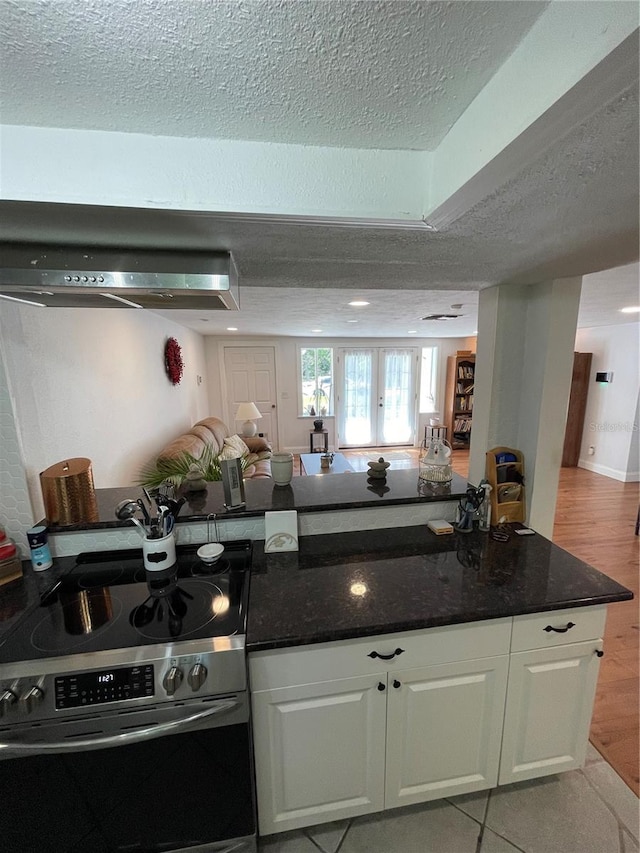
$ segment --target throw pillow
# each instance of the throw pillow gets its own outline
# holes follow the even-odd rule
[[[237,458],[240,458],[249,453],[249,449],[239,435],[232,435],[224,439],[224,445],[220,453],[218,458],[222,460]]]

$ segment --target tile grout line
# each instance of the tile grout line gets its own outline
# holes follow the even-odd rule
[[[610,804],[584,771],[581,767],[579,771],[581,773],[589,785],[599,798],[608,810],[613,816],[619,826],[626,831],[637,844],[638,840],[634,831],[627,826],[615,809],[613,805]],[[619,780],[624,784],[623,780]]]
[[[342,847],[349,832],[353,824],[353,819],[349,819],[348,824],[342,837],[334,853],[338,853]]]
[[[308,830],[316,827],[309,827],[303,828],[303,833],[312,844],[322,853],[338,853],[343,844],[347,834],[354,819],[349,819],[343,834],[335,850],[331,851],[327,850],[309,834]]]
[[[489,789],[482,823],[481,836],[479,840],[483,842],[485,829],[489,829],[492,833],[503,840],[520,853],[527,853],[524,850],[508,838],[487,825],[490,802],[495,789]],[[482,853],[480,844],[476,850],[476,853]]]

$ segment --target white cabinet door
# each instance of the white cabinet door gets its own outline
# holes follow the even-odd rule
[[[596,653],[603,647],[600,639],[580,643],[512,654],[509,678],[499,784],[507,784],[576,768],[584,764],[600,659]]]
[[[390,673],[388,679],[387,748],[385,808],[389,808],[489,788],[497,783],[508,666],[507,655]]]
[[[300,686],[255,692],[252,697],[254,741],[259,828],[262,835],[381,810],[384,805],[384,765],[386,698],[386,681],[370,675]]]

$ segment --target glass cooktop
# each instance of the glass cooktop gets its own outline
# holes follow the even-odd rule
[[[224,553],[214,565],[206,565],[197,556],[197,545],[179,549],[177,565],[162,572],[146,572],[143,566],[141,550],[79,554],[74,565],[41,599],[40,605],[26,614],[0,647],[0,664],[22,660],[69,655],[152,644],[229,636],[245,633],[251,541],[226,542]]]

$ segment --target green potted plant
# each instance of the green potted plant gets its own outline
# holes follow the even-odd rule
[[[177,489],[185,483],[189,474],[191,479],[197,473],[203,481],[221,481],[221,468],[219,455],[210,447],[206,447],[199,459],[185,451],[170,459],[164,459],[150,463],[141,470],[138,483],[148,488],[155,488],[166,482],[170,483]],[[240,457],[242,471],[247,467],[247,459]]]

